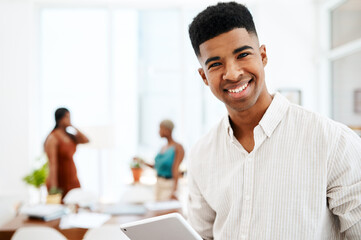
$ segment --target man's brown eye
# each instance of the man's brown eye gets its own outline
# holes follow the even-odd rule
[[[210,65],[209,65],[208,69],[213,68],[211,67],[215,67],[221,65],[221,63],[217,62],[218,63],[214,63]]]
[[[240,53],[242,54],[238,55],[238,58],[242,58],[247,56],[250,54],[248,53]]]

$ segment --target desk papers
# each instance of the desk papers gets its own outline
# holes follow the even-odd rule
[[[98,213],[86,212],[79,212],[81,213],[74,214],[70,214],[62,217],[59,226],[61,229],[76,228],[86,228],[86,229],[99,227],[102,225],[111,218],[111,215],[107,214]]]
[[[32,218],[36,218],[41,219],[45,221],[49,221],[57,219],[68,213],[69,211],[65,206],[56,204],[39,204],[35,205],[26,205],[24,206],[20,209],[20,213],[28,216]]]

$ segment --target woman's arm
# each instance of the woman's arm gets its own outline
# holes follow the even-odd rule
[[[184,150],[182,146],[183,145],[177,144],[175,148],[175,157],[172,168],[172,174],[174,182],[174,186],[171,197],[173,199],[177,199],[175,195],[177,188],[179,176],[179,167],[184,157]]]
[[[154,165],[150,164],[146,162],[142,159],[138,157],[133,157],[133,160],[139,163],[147,166],[151,168],[154,168]]]
[[[78,128],[72,127],[76,130],[75,139],[78,144],[82,144],[90,142],[89,141],[89,140],[82,132],[77,129]]]
[[[44,148],[48,158],[49,166],[49,173],[48,177],[49,189],[53,188],[54,187],[58,188],[58,173],[57,154],[57,149],[58,141],[54,135],[50,134],[45,143],[45,144]]]

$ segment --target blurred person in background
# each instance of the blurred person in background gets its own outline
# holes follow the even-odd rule
[[[138,161],[143,164],[155,169],[157,173],[157,179],[155,191],[155,197],[157,201],[164,201],[172,199],[177,199],[176,193],[177,191],[178,181],[180,174],[179,167],[184,157],[184,149],[182,145],[174,140],[172,136],[172,132],[174,128],[174,123],[170,120],[164,120],[160,123],[159,134],[161,138],[166,138],[167,144],[161,148],[160,152],[156,156],[154,165],[145,162],[140,158],[134,156],[134,160]]]
[[[72,189],[81,187],[77,176],[77,172],[75,164],[73,160],[73,155],[75,154],[77,145],[89,142],[89,139],[80,131],[72,126],[69,109],[63,108],[58,108],[55,112],[55,127],[47,137],[44,144],[44,148],[48,158],[49,164],[49,174],[46,183],[49,192],[56,190],[60,190],[63,197]]]

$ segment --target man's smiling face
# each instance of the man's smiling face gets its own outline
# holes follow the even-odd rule
[[[199,72],[205,84],[209,86],[213,94],[226,105],[229,113],[234,112],[239,112],[247,110],[254,106],[258,102],[259,98],[268,94],[265,83],[265,79],[264,68],[267,62],[266,50],[264,45],[259,47],[258,39],[256,35],[252,33],[248,33],[246,29],[242,28],[237,28],[219,35],[211,39],[206,41],[200,45],[200,55],[198,59],[202,67]]]

